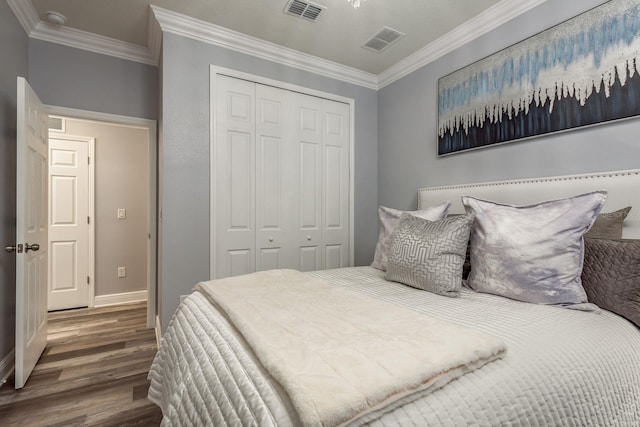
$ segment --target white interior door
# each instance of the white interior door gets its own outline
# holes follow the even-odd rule
[[[49,233],[48,310],[55,310],[89,306],[90,263],[89,254],[90,219],[89,210],[89,147],[90,139],[60,136],[49,138],[49,171],[48,175],[49,195]]]
[[[16,261],[16,305],[15,388],[23,387],[46,345],[47,337],[47,234],[48,227],[47,214],[47,169],[48,165],[47,134],[48,115],[39,99],[24,78],[18,77],[17,88],[17,223],[16,236],[17,240]]]

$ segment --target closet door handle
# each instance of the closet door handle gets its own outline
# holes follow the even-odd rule
[[[268,238],[269,243],[270,242],[274,242],[274,236],[273,238],[272,236]]]
[[[313,238],[309,235],[306,236],[307,241],[311,241],[312,239]]]

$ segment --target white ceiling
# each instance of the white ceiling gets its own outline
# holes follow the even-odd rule
[[[377,75],[491,7],[510,0],[365,0],[360,8],[355,9],[345,0],[315,0],[319,4],[326,7],[317,22],[311,22],[282,13],[288,0],[30,0],[41,20],[46,11],[54,10],[67,16],[67,27],[89,32],[146,47],[148,43],[148,28],[150,4],[258,38],[308,54]],[[360,46],[384,26],[389,26],[407,35],[380,54]]]

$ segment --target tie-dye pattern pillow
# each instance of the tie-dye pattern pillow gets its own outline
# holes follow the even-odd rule
[[[521,301],[540,304],[578,304],[587,302],[587,297],[581,281],[584,253],[583,235],[591,228],[606,199],[607,191],[598,191],[569,198],[520,207],[500,204],[464,196],[462,202],[467,212],[475,215],[471,236],[471,272],[468,279],[468,286],[477,291],[499,295]]]

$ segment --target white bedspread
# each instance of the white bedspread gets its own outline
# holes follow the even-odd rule
[[[274,270],[200,283],[195,288],[210,299],[243,335],[264,367],[283,387],[290,397],[304,426],[334,426],[343,424],[378,409],[387,408],[401,398],[418,391],[434,390],[450,381],[499,357],[506,349],[501,341],[489,335],[341,288],[331,285],[320,279],[292,270]]]
[[[496,336],[506,343],[508,352],[504,357],[465,375],[424,396],[419,393],[404,398],[396,408],[371,414],[355,423],[379,426],[403,425],[416,426],[639,426],[640,419],[640,331],[627,321],[606,311],[597,314],[523,303],[464,289],[460,298],[447,298],[383,280],[384,273],[369,267],[359,267],[307,273],[336,285]],[[163,425],[234,426],[290,426],[301,424],[286,394],[261,365],[224,316],[217,312],[200,292],[194,292],[179,308],[167,329],[149,375],[151,382],[149,397],[163,408]]]

